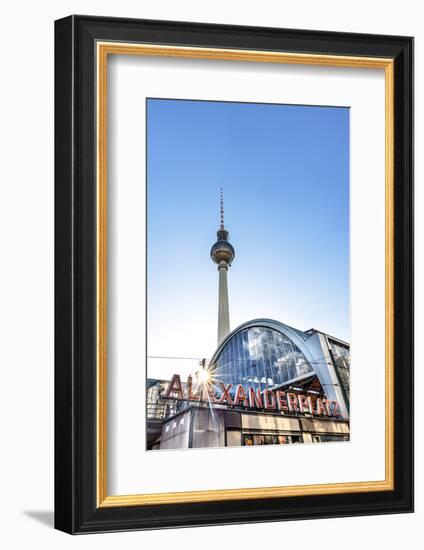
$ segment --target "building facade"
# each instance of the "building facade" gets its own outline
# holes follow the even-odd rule
[[[314,329],[303,332],[271,319],[256,319],[243,324],[228,334],[220,344],[209,363],[201,365],[196,376],[186,381],[149,381],[147,405],[148,449],[161,449],[311,443],[349,440],[349,344]],[[337,412],[330,408],[337,404]]]
[[[350,366],[349,347],[347,343],[313,329],[303,332],[278,321],[267,319],[256,319],[243,324],[227,335],[218,347],[211,360],[216,376],[223,381],[252,386],[261,391],[282,388],[293,384],[302,385],[303,381],[308,380],[313,376],[317,377],[328,399],[337,401],[340,405],[344,419],[349,417],[349,380]]]
[[[290,416],[284,416],[277,414],[258,413],[238,410],[214,409],[213,413],[209,407],[199,406],[188,406],[190,407],[164,422],[161,439],[152,445],[152,449],[178,449],[216,447],[290,444],[347,441],[349,437],[349,421]]]

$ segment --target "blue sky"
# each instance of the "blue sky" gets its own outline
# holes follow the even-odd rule
[[[216,347],[218,272],[209,255],[219,224],[219,191],[224,188],[225,223],[237,256],[228,274],[231,328],[256,317],[274,318],[303,331],[313,327],[349,341],[349,108],[148,99],[147,106],[148,277],[148,356],[210,357]],[[190,360],[156,360],[148,362],[148,375],[158,377],[189,370]]]

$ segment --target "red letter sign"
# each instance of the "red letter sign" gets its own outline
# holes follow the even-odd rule
[[[219,384],[223,392],[218,402],[218,403],[222,403],[227,402],[231,405],[233,405],[233,402],[229,393],[229,391],[232,386],[232,384],[230,384],[226,387],[221,381]]]
[[[264,405],[265,409],[269,409],[274,410],[276,407],[276,401],[274,393],[272,390],[264,390]]]
[[[180,377],[179,375],[173,375],[172,379],[171,380],[165,393],[165,398],[169,397],[173,394],[177,394],[177,398],[182,400],[183,398],[183,392]],[[176,395],[172,395],[174,398],[175,396]]]
[[[251,408],[262,408],[262,400],[261,396],[260,391],[258,388],[257,393],[255,392],[254,388],[250,387],[249,388],[249,404]]]
[[[248,400],[243,387],[240,383],[236,388],[236,391],[234,399],[234,405],[238,405],[240,401],[243,405],[249,406],[248,405]]]

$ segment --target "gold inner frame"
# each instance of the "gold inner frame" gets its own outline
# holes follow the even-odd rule
[[[98,41],[96,46],[97,66],[97,259],[97,419],[97,507],[111,507],[247,499],[383,491],[394,490],[394,137],[394,60],[389,58],[379,58],[291,53],[228,49],[170,46]],[[130,55],[191,58],[307,65],[384,69],[385,73],[385,296],[385,480],[371,481],[306,485],[265,487],[164,493],[155,493],[109,496],[107,490],[107,63],[109,55]]]

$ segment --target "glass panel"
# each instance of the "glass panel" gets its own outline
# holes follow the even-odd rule
[[[336,341],[329,338],[328,340],[334,359],[335,363],[335,367],[337,371],[339,379],[349,400],[350,374],[350,351],[349,347],[341,343]]]
[[[243,330],[234,335],[221,352],[216,363],[216,378],[224,383],[240,384],[253,387],[262,391],[267,388],[277,386],[312,371],[313,369],[300,349],[285,335],[273,329],[265,327],[251,327]]]

